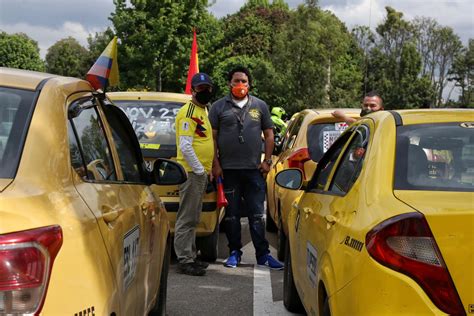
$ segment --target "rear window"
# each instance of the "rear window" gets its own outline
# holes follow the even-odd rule
[[[414,190],[457,191],[467,191],[472,192],[474,187],[474,123],[428,124],[401,126],[397,130],[396,168],[395,173],[395,189]]]
[[[341,122],[336,123],[312,124],[308,126],[307,134],[308,148],[310,157],[313,161],[317,162],[321,159],[323,155],[329,148],[348,126],[347,123]]]
[[[29,124],[30,119],[33,108],[33,103],[35,92],[25,90],[2,87],[0,87],[0,178],[14,178],[20,159],[24,141]]]
[[[113,101],[126,114],[132,125],[139,141],[143,154],[145,158],[168,158],[176,156],[175,117],[179,110],[184,104],[183,102],[147,101]]]

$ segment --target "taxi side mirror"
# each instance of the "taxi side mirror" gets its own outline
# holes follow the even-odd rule
[[[278,185],[283,188],[293,190],[300,190],[304,189],[307,184],[306,181],[303,181],[303,174],[301,170],[296,168],[286,169],[281,171],[277,173],[275,180]]]
[[[187,176],[185,171],[183,167],[178,163],[174,161],[167,159],[162,158],[158,158],[153,165],[153,169],[152,173],[153,175],[154,183],[158,185],[178,185],[183,183],[187,180]]]

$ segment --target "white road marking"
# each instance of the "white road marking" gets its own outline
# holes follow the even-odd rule
[[[251,242],[242,249],[243,253],[242,260],[246,263],[250,263],[254,264],[254,302],[253,315],[296,315],[287,311],[283,304],[283,301],[273,301],[272,286],[271,281],[270,270],[267,268],[258,266],[255,257],[255,251],[252,243]],[[270,250],[272,254],[276,253],[276,250],[270,246]]]

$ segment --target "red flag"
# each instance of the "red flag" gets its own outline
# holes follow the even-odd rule
[[[225,196],[222,177],[221,179],[220,175],[217,179],[217,204],[218,208],[225,207],[227,207],[228,206],[228,202]]]
[[[199,72],[198,53],[197,43],[196,36],[196,32],[194,28],[193,29],[193,37],[192,48],[190,58],[190,62],[188,72],[187,81],[185,91],[186,94],[191,94],[191,80],[194,75],[195,74]]]

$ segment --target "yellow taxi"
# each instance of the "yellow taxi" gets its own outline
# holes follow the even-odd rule
[[[170,249],[170,229],[163,203],[151,190],[152,184],[176,185],[186,180],[184,169],[177,163],[164,159],[155,162],[153,174],[146,170],[137,139],[126,116],[109,102],[104,95],[96,93],[87,81],[42,73],[4,68],[0,69],[0,315],[142,315],[147,314],[164,315],[166,311],[166,294]]]
[[[266,227],[268,231],[278,231],[277,255],[279,260],[284,261],[286,240],[288,233],[287,216],[292,202],[300,192],[293,190],[289,190],[278,187],[275,182],[275,176],[279,171],[290,168],[299,168],[303,173],[305,179],[311,177],[316,167],[318,161],[331,145],[348,126],[348,124],[333,117],[331,114],[335,109],[307,109],[293,115],[291,120],[281,141],[280,145],[276,146],[274,154],[272,157],[273,162],[272,167],[266,178],[267,188],[267,216]],[[360,109],[338,109],[345,113],[348,117],[359,118]]]
[[[113,101],[127,116],[131,122],[140,143],[145,160],[150,163],[159,158],[176,159],[177,153],[175,127],[175,118],[178,111],[186,102],[190,100],[191,96],[186,94],[158,92],[116,92],[107,94]],[[200,259],[205,261],[214,262],[217,258],[217,253],[219,230],[219,225],[224,215],[224,208],[217,208],[216,199],[216,188],[210,183],[203,198],[203,206],[200,221],[196,228],[196,246],[200,253]],[[157,194],[161,196],[167,211],[172,233],[174,233],[177,212],[179,207],[179,191],[178,186],[163,186],[155,188]]]
[[[284,305],[291,311],[298,311],[304,308],[308,314],[327,315],[464,315],[472,313],[474,299],[474,110],[426,110],[380,111],[360,119],[341,135],[321,159],[312,178],[306,181],[301,170],[295,168],[282,171],[276,176],[277,183],[288,189],[304,190],[294,201],[288,217],[289,236],[286,251],[284,279]]]

